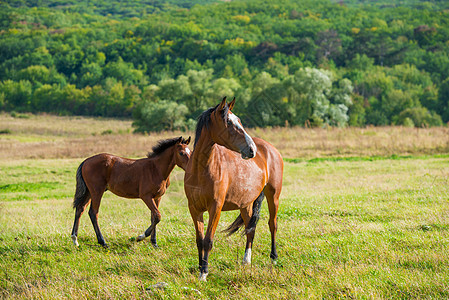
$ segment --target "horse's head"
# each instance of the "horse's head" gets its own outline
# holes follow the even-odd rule
[[[222,101],[212,113],[211,116],[211,122],[210,124],[212,141],[229,149],[240,153],[243,159],[249,159],[255,157],[257,150],[257,148],[252,138],[247,133],[243,127],[239,118],[235,114],[231,113],[235,103],[235,98],[227,105],[225,96]]]
[[[185,168],[190,158],[191,152],[191,150],[187,147],[191,140],[191,139],[190,135],[188,139],[184,139],[181,137],[178,139],[174,147],[174,153],[176,165],[185,170]]]

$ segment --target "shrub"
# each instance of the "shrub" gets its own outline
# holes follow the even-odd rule
[[[411,126],[409,125],[413,123],[415,127],[423,127],[442,126],[443,124],[442,120],[440,116],[434,112],[428,112],[427,108],[421,107],[415,107],[413,108],[408,108],[403,111],[395,118],[394,123],[397,125]]]
[[[163,101],[153,102],[145,101],[135,110],[134,115],[133,127],[136,127],[135,132],[157,132],[167,130],[186,129],[185,118],[188,112],[188,109],[185,105],[170,101]]]

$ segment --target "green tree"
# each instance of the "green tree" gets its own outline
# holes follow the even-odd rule
[[[150,132],[167,130],[186,129],[185,121],[188,110],[185,105],[170,101],[166,101],[150,102],[146,101],[141,104],[139,108],[134,111],[134,118],[133,127],[135,127],[135,132]]]
[[[7,81],[0,82],[0,93],[4,101],[4,109],[8,111],[14,110],[23,111],[30,111],[31,107],[30,103],[32,94],[32,84],[28,81],[23,80],[18,82],[10,80],[5,80]]]
[[[426,127],[439,126],[443,125],[441,117],[434,112],[429,112],[426,108],[422,107],[415,107],[411,108],[408,108],[403,111],[396,117],[394,123],[397,125],[413,125],[417,127]]]
[[[437,112],[441,115],[444,122],[448,122],[449,120],[449,77],[444,80],[444,81],[441,85],[438,92],[438,103]]]

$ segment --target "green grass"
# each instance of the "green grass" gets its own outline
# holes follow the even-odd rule
[[[183,190],[183,172],[177,168],[172,176],[172,183],[161,204],[162,221],[158,227],[159,249],[153,249],[148,240],[137,244],[133,239],[149,226],[150,213],[141,200],[123,199],[106,192],[100,210],[100,226],[110,249],[98,247],[93,229],[87,214],[82,216],[79,234],[80,248],[73,247],[70,236],[74,214],[71,205],[75,184],[75,172],[82,159],[22,160],[0,160],[0,297],[60,299],[65,298],[88,298],[211,299],[345,298],[372,299],[449,298],[449,156],[435,157],[391,157],[384,159],[334,159],[286,161],[278,220],[278,263],[275,267],[269,262],[270,243],[267,206],[264,202],[253,248],[252,266],[241,266],[246,239],[238,235],[227,237],[223,233],[217,232],[210,260],[210,274],[206,283],[198,283],[197,258],[194,231]],[[222,213],[219,230],[224,229],[239,213],[235,211]],[[146,289],[159,282],[170,284],[165,290],[152,292]]]

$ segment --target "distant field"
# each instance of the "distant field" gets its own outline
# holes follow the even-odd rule
[[[131,121],[80,117],[58,117],[46,115],[24,115],[20,118],[14,118],[6,114],[0,114],[0,159],[17,158],[84,158],[100,152],[107,152],[124,156],[140,157],[145,156],[157,140],[177,136],[194,136],[193,132],[166,132],[148,135],[132,134]],[[327,157],[413,155],[428,155],[444,153],[449,153],[449,127],[431,128],[380,127],[338,129],[334,128],[323,129],[319,128],[296,128],[282,128],[248,129],[249,133],[253,136],[261,137],[276,146],[281,152],[284,158],[306,158]]]
[[[254,129],[251,133],[265,138],[280,148],[286,158],[283,190],[280,201],[278,241],[279,263],[273,267],[269,260],[270,246],[267,206],[264,202],[253,248],[253,262],[251,266],[241,266],[246,238],[217,233],[210,260],[210,273],[207,284],[198,282],[197,259],[194,231],[183,190],[183,172],[177,167],[172,175],[172,183],[161,204],[162,220],[158,228],[160,249],[153,249],[148,240],[137,244],[133,239],[149,225],[150,213],[141,200],[126,200],[106,192],[100,211],[99,223],[110,249],[98,247],[92,226],[86,214],[81,219],[78,250],[72,244],[70,235],[74,214],[71,205],[75,184],[75,171],[83,157],[102,151],[129,156],[143,156],[158,139],[182,133],[166,133],[148,136],[130,134],[130,122],[79,118],[32,116],[25,120],[0,115],[0,130],[10,130],[0,136],[0,298],[83,299],[87,298],[134,299],[209,299],[213,298],[244,299],[344,298],[371,299],[449,298],[449,165],[447,129],[370,128],[366,129]],[[224,229],[236,216],[238,212],[223,212],[218,229]],[[169,283],[165,290],[152,292],[146,289],[159,282]]]

